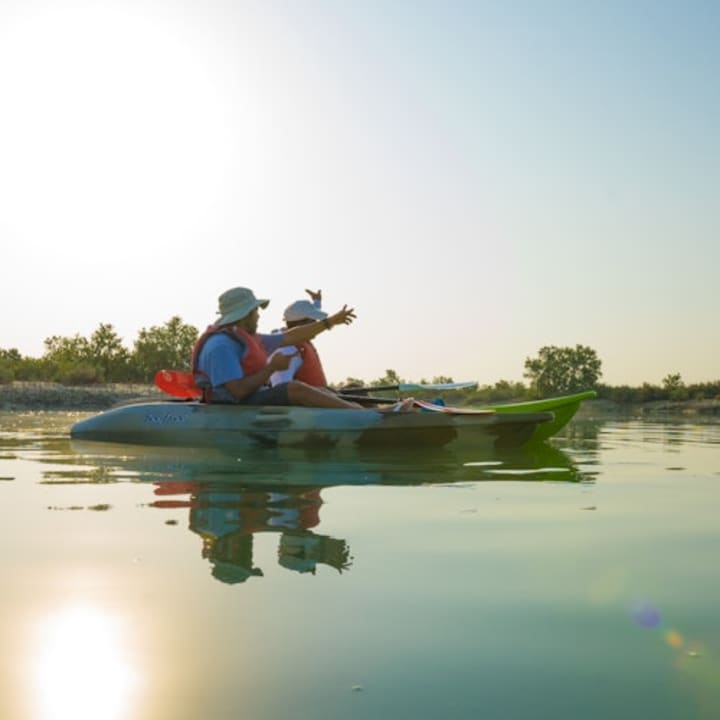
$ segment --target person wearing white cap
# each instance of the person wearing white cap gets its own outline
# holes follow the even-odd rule
[[[327,387],[328,383],[317,351],[312,341],[308,340],[297,345],[281,347],[275,352],[292,356],[288,368],[274,372],[270,379],[270,385],[275,386],[296,379],[316,387]],[[327,318],[328,314],[321,310],[322,294],[321,290],[314,291],[305,289],[313,302],[303,299],[295,301],[285,309],[283,316],[285,323],[285,330],[323,320]]]
[[[192,365],[197,384],[203,389],[203,396],[206,402],[258,405],[299,405],[336,408],[360,408],[358,404],[344,400],[328,390],[311,386],[299,380],[293,380],[268,388],[269,377],[276,371],[287,369],[293,357],[275,353],[268,361],[268,356],[281,346],[299,345],[310,340],[320,333],[340,324],[350,325],[356,317],[353,309],[345,306],[337,312],[315,321],[288,329],[282,333],[268,334],[257,334],[259,308],[266,308],[270,300],[256,298],[251,289],[236,286],[219,296],[218,320],[205,331],[197,341],[193,350]]]

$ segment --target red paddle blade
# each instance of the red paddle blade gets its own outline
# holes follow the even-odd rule
[[[196,385],[192,374],[186,372],[170,370],[159,370],[156,374],[154,380],[156,386],[164,392],[175,397],[196,399],[201,397],[202,393],[201,389]]]

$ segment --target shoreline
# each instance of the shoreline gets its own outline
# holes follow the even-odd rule
[[[119,403],[138,400],[170,399],[152,384],[132,384],[120,383],[83,386],[71,386],[47,382],[15,382],[0,386],[0,411],[98,411],[105,410]],[[712,399],[677,401],[655,401],[644,403],[621,404],[613,401],[602,399],[586,400],[580,408],[576,417],[587,419],[595,417],[658,417],[675,415],[709,417],[720,417],[720,398]]]
[[[82,386],[71,386],[48,382],[28,382],[16,381],[5,385],[0,385],[0,411],[98,411],[105,410],[119,403],[142,399],[152,400],[166,397],[151,384],[131,384],[119,383]]]
[[[685,416],[689,417],[716,418],[720,419],[720,399],[685,400],[681,401],[666,400],[652,401],[641,403],[620,403],[610,400],[598,398],[584,401],[580,407],[575,417],[579,419],[606,418],[655,418]]]

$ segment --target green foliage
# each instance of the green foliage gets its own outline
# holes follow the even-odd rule
[[[16,348],[13,348],[8,350],[4,349],[0,349],[0,361],[10,363],[18,363],[22,361],[22,356]]]
[[[486,385],[466,393],[466,402],[473,405],[484,404],[506,401],[519,401],[529,399],[530,395],[528,388],[521,382],[515,382],[502,380],[492,385]]]
[[[601,361],[593,348],[577,344],[574,348],[568,347],[545,346],[541,348],[537,358],[526,358],[524,376],[530,380],[534,394],[541,397],[577,392],[595,387],[601,375]]]
[[[77,334],[71,337],[52,336],[44,341],[45,351],[43,358],[44,379],[48,379],[69,384],[88,384],[94,382],[120,382],[128,379],[130,354],[115,331],[112,324],[101,324],[89,339]]]
[[[66,369],[56,377],[57,381],[66,385],[88,385],[102,382],[102,377],[97,366],[86,363],[81,363]]]
[[[97,380],[104,380],[108,382],[117,382],[128,378],[128,367],[131,353],[123,346],[121,338],[117,334],[111,324],[101,324],[91,337],[87,346],[88,355],[85,374],[88,378],[87,368],[94,368]]]
[[[362,387],[365,385],[365,381],[359,378],[348,376],[344,382],[340,383],[337,387],[339,388],[358,387]]]
[[[17,368],[22,364],[22,357],[18,351],[14,348],[9,350],[0,349],[0,384],[9,384],[15,379]]]
[[[0,360],[0,385],[8,384],[12,382],[15,378],[14,372],[11,366],[6,361]]]
[[[101,324],[90,338],[53,336],[45,340],[45,354],[40,358],[25,357],[16,349],[0,349],[0,385],[16,381],[56,381],[69,384],[84,384],[102,382],[150,381],[159,368],[189,369],[191,351],[198,334],[197,329],[175,316],[163,325],[141,330],[131,352],[127,350],[111,324]],[[448,404],[482,405],[506,401],[517,401],[596,388],[600,398],[623,404],[630,404],[657,401],[720,399],[720,381],[686,385],[679,373],[668,373],[659,385],[644,382],[640,387],[603,385],[598,383],[601,363],[594,350],[578,345],[574,348],[542,347],[537,358],[525,360],[525,376],[530,378],[532,384],[502,380],[491,385],[442,393]],[[387,369],[384,376],[368,383],[359,378],[347,377],[342,386],[376,386],[401,384],[405,382],[394,369]],[[452,383],[453,378],[439,374],[430,380],[420,379],[421,384]],[[420,391],[414,394],[419,398],[432,399],[438,392]]]
[[[452,377],[448,376],[441,375],[437,376],[434,376],[431,381],[432,384],[446,384],[455,382]],[[426,384],[423,380],[421,384]]]
[[[387,369],[384,376],[373,381],[371,381],[370,385],[376,387],[376,386],[400,384],[405,382],[398,374],[395,370],[391,369]]]
[[[164,368],[182,370],[190,370],[191,354],[193,346],[198,336],[198,330],[193,326],[185,324],[179,316],[174,316],[162,326],[153,326],[148,329],[143,328],[139,333],[134,345],[133,361],[134,367],[140,379],[150,381],[157,370]]]
[[[613,401],[622,404],[630,403],[634,402],[638,389],[627,385],[617,386],[610,386],[599,384],[596,387],[598,398]]]
[[[76,362],[89,359],[90,354],[89,350],[90,346],[89,340],[77,334],[71,337],[52,336],[44,340],[45,349],[44,357],[48,363],[62,364],[72,362]]]
[[[710,382],[694,384],[687,386],[688,396],[693,399],[720,399],[720,381]]]
[[[197,328],[184,324],[178,316],[170,319],[165,325],[141,330],[135,344],[134,353],[127,349],[111,324],[102,323],[88,339],[77,334],[71,337],[53,335],[44,341],[45,351],[41,359],[24,357],[15,349],[8,350],[0,349],[0,383],[16,380],[39,381],[53,381],[69,384],[85,384],[101,382],[127,382],[141,380],[150,381],[157,370],[163,367],[175,369],[189,369],[191,351],[198,334]]]
[[[720,399],[720,381],[685,385],[677,374],[665,376],[662,386],[645,382],[639,387],[597,385],[598,398],[614,401],[620,404],[629,405],[649,402],[715,399]]]
[[[59,336],[52,336],[44,340],[45,352],[42,358],[45,377],[41,378],[45,380],[60,381],[67,377],[76,366],[93,364],[90,352],[90,341],[78,334],[71,337]]]
[[[32,381],[45,380],[50,379],[46,362],[41,358],[24,357],[15,365],[14,374],[14,379],[18,381]]]
[[[646,382],[642,384],[640,391],[640,396],[641,402],[650,402],[668,399],[667,391],[656,385]]]
[[[688,398],[688,391],[681,377],[680,373],[676,373],[672,374],[669,374],[663,378],[663,387],[668,393],[669,399],[675,401],[681,401]]]

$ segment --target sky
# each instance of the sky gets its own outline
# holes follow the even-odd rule
[[[608,385],[658,383],[671,372],[690,383],[720,379],[720,82],[720,4],[710,1],[496,1],[187,0],[0,0],[0,347],[39,358],[50,335],[89,335],[102,323],[111,323],[130,349],[140,329],[163,324],[175,315],[202,329],[216,318],[217,298],[227,288],[245,285],[272,302],[261,317],[261,332],[279,327],[284,307],[309,289],[323,289],[325,310],[355,307],[357,322],[319,336],[317,343],[330,380],[381,377],[389,367],[409,381],[442,375],[483,384],[523,379],[524,362],[546,345],[588,345],[597,351]]]

